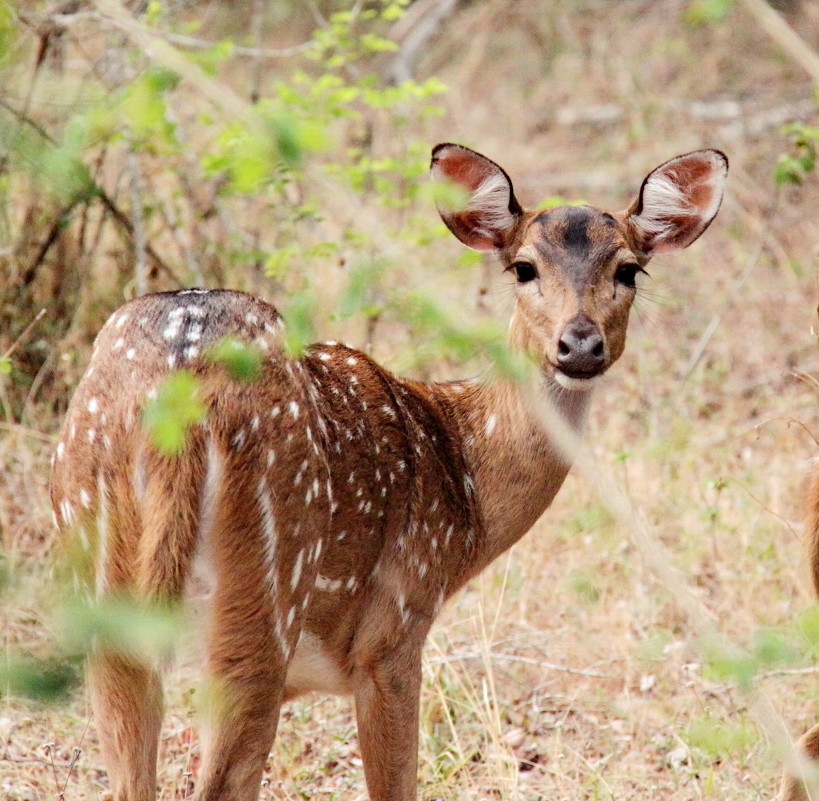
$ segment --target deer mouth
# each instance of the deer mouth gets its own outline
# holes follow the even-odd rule
[[[593,371],[575,371],[566,369],[552,364],[553,372],[553,376],[556,383],[565,389],[576,391],[582,391],[590,389],[605,372],[605,368]]]

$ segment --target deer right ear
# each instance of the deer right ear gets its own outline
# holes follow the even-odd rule
[[[475,151],[456,144],[444,143],[436,146],[432,151],[431,176],[434,181],[448,181],[467,194],[466,204],[453,208],[439,202],[438,209],[445,224],[461,242],[476,250],[499,250],[508,245],[523,211],[515,196],[510,179],[501,167]]]

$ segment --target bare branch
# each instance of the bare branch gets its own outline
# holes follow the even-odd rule
[[[138,161],[133,146],[129,143],[127,151],[127,162],[130,175],[130,181],[132,213],[132,226],[134,246],[135,266],[134,270],[136,294],[140,296],[146,294],[148,290],[146,255],[146,241],[144,229],[143,208]]]
[[[756,18],[762,28],[789,56],[805,70],[815,83],[819,84],[819,55],[813,51],[792,27],[764,0],[744,0],[745,5]]]

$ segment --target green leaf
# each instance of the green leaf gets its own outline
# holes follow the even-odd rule
[[[96,602],[69,602],[61,611],[61,628],[68,648],[77,653],[86,653],[100,647],[142,660],[152,660],[170,655],[181,631],[182,616],[179,608],[161,603],[145,604],[126,597],[115,597]]]
[[[53,656],[45,658],[21,658],[8,660],[0,669],[0,697],[7,688],[11,695],[22,696],[38,701],[52,702],[64,698],[81,680],[81,662],[79,658],[70,658]]]
[[[160,450],[171,455],[178,454],[184,447],[188,428],[204,419],[207,410],[200,396],[200,382],[194,374],[184,369],[170,374],[157,389],[156,397],[148,403],[143,412],[143,423],[147,429],[153,443]]]
[[[158,143],[167,145],[174,142],[175,134],[175,126],[168,117],[164,92],[174,85],[175,76],[167,70],[154,69],[145,72],[125,89],[120,102],[119,110],[122,120],[132,137],[154,151]]]
[[[685,23],[692,26],[696,26],[714,23],[723,21],[733,10],[734,0],[695,0],[688,5],[683,14],[683,19]]]
[[[0,357],[0,374],[10,374],[11,372],[12,365],[10,357]]]
[[[284,344],[286,354],[292,358],[299,358],[307,347],[316,340],[313,322],[313,314],[317,305],[316,293],[311,289],[307,289],[296,293],[290,297],[286,303],[282,316],[288,321],[285,329]]]
[[[251,383],[257,381],[260,377],[262,372],[263,354],[258,346],[233,338],[229,337],[221,340],[207,350],[206,358],[223,366],[234,380],[244,383]]]

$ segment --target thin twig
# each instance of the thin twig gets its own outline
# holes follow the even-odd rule
[[[805,675],[810,675],[819,674],[819,666],[813,666],[815,667],[797,668],[786,668],[774,669],[757,674],[759,678],[765,678],[779,676],[796,675],[794,676]]]
[[[134,269],[135,286],[137,296],[147,295],[148,289],[146,254],[146,239],[144,230],[143,207],[138,160],[132,143],[129,143],[127,150],[127,163],[130,176],[130,181],[132,213],[132,225],[134,245],[134,256],[135,260]]]
[[[276,49],[233,45],[231,51],[234,55],[261,60],[287,58],[300,54],[310,49],[314,44],[313,39],[290,47]],[[157,32],[159,36],[174,44],[192,49],[211,49],[217,45],[212,42],[178,34],[169,33],[165,34]]]
[[[513,654],[490,652],[488,655],[491,660],[506,661],[532,665],[555,671],[595,678],[616,679],[616,676],[586,669],[573,668],[555,663]],[[430,665],[443,664],[465,660],[482,659],[487,655],[479,652],[469,652],[467,653],[457,653],[450,656],[444,656],[427,660]]]
[[[2,356],[3,359],[8,359],[26,338],[37,323],[46,313],[46,309],[42,308],[11,345]]]
[[[251,14],[251,34],[257,50],[262,40],[262,25],[266,3],[265,0],[253,0]],[[251,66],[251,101],[254,105],[258,104],[261,93],[262,65],[262,58],[258,54],[253,57],[253,62]]]
[[[422,13],[416,17],[415,24],[403,32],[403,39],[388,68],[388,79],[394,83],[399,84],[413,79],[414,65],[426,45],[438,32],[445,19],[453,13],[457,4],[457,0],[427,0]]]

